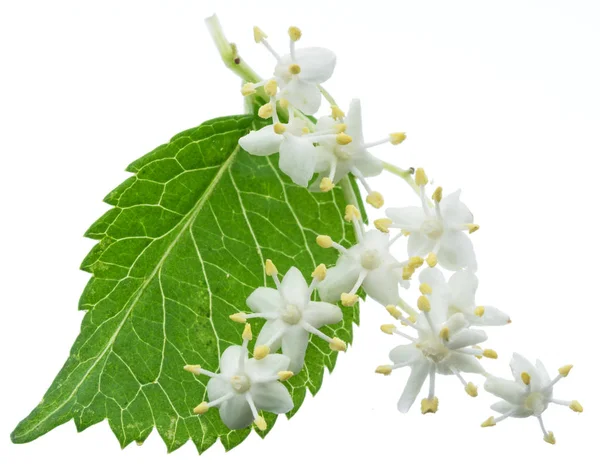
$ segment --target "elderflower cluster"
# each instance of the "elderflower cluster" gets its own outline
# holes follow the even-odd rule
[[[553,386],[570,372],[572,365],[562,366],[553,380],[539,360],[535,365],[515,352],[510,365],[515,380],[506,380],[490,374],[481,362],[499,357],[495,350],[481,346],[488,340],[484,327],[508,325],[512,321],[506,312],[475,300],[478,286],[476,257],[470,235],[479,229],[469,208],[460,200],[460,190],[446,195],[440,185],[428,193],[430,182],[423,168],[418,168],[405,177],[418,193],[418,206],[389,207],[368,231],[356,205],[347,205],[344,218],[355,230],[356,244],[346,247],[327,235],[316,235],[317,245],[338,251],[337,263],[328,269],[322,264],[312,271],[310,284],[296,267],[289,268],[281,279],[273,261],[266,260],[264,273],[272,279],[274,287],[259,287],[247,297],[247,308],[229,316],[236,323],[245,324],[242,346],[230,346],[221,357],[219,374],[194,366],[185,366],[190,373],[209,377],[207,399],[193,410],[199,415],[217,406],[224,424],[234,430],[254,424],[263,431],[267,426],[259,410],[282,414],[292,409],[293,403],[283,382],[302,370],[310,337],[322,338],[333,351],[346,351],[346,342],[319,329],[343,321],[343,308],[356,305],[360,290],[381,305],[396,322],[381,325],[382,332],[403,338],[407,342],[396,346],[388,353],[391,363],[378,366],[374,372],[387,376],[405,367],[411,371],[397,405],[399,412],[407,413],[428,381],[420,406],[422,414],[438,412],[439,404],[435,383],[439,376],[453,375],[471,398],[479,396],[478,384],[470,378],[479,377],[486,391],[502,399],[491,407],[501,415],[488,418],[481,426],[490,427],[507,418],[537,417],[546,443],[555,443],[554,434],[542,423],[542,414],[551,403],[568,406],[577,413],[584,411],[579,401],[553,399]],[[379,210],[385,199],[366,180],[381,174],[385,164],[369,150],[386,142],[396,146],[406,140],[405,132],[394,132],[382,139],[364,142],[360,100],[352,100],[345,114],[322,85],[334,74],[336,55],[323,47],[296,48],[303,33],[296,27],[289,27],[289,51],[281,56],[271,45],[262,29],[254,28],[254,40],[266,48],[275,61],[271,77],[242,85],[241,94],[263,99],[257,114],[265,124],[238,140],[242,149],[255,156],[279,155],[279,168],[296,184],[316,192],[328,193],[350,173],[361,183],[367,193],[366,202]],[[248,319],[264,321],[249,359],[248,344],[252,337]],[[416,281],[419,294],[415,308],[400,296]],[[324,97],[331,109],[329,114],[315,118]],[[396,257],[390,249],[398,242],[405,242],[403,257]]]

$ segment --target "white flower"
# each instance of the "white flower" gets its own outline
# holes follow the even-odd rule
[[[260,331],[254,351],[254,359],[261,359],[270,353],[276,351],[281,347],[283,354],[291,359],[289,370],[296,373],[302,370],[310,333],[313,334],[329,343],[331,350],[344,351],[347,345],[338,338],[331,338],[319,330],[320,326],[336,324],[344,318],[339,307],[329,303],[313,301],[309,300],[317,284],[325,277],[326,269],[323,263],[314,270],[312,283],[309,287],[300,271],[295,267],[290,268],[280,283],[276,268],[269,259],[266,266],[267,272],[274,280],[277,288],[259,287],[246,300],[247,306],[255,312],[251,314],[241,313],[234,314],[230,317],[237,322],[244,322],[250,318],[263,318],[267,321]]]
[[[420,283],[430,286],[434,289],[431,300],[440,300],[440,306],[446,306],[448,317],[457,313],[462,313],[472,326],[497,326],[511,323],[510,317],[506,314],[493,306],[475,304],[475,296],[478,286],[478,279],[471,271],[463,270],[454,273],[447,282],[442,272],[436,268],[429,268],[422,271],[419,276]]]
[[[437,188],[432,197],[434,201],[434,206],[433,210],[429,207],[424,188],[428,181],[422,168],[418,168],[416,174],[416,182],[420,187],[421,207],[390,208],[386,210],[386,214],[392,221],[391,228],[400,228],[409,234],[408,247],[408,254],[412,256],[423,256],[429,253],[435,255],[440,265],[446,269],[455,271],[465,268],[476,272],[477,266],[472,242],[464,232],[474,233],[480,227],[473,223],[473,215],[465,205],[460,200],[460,190],[453,193],[443,198],[441,188]]]
[[[318,285],[319,294],[324,301],[335,302],[341,299],[344,306],[351,306],[358,301],[357,291],[362,286],[367,295],[384,305],[395,304],[399,302],[398,285],[401,281],[403,286],[408,287],[408,282],[402,280],[399,274],[409,262],[400,263],[391,255],[389,248],[394,240],[390,241],[389,235],[376,230],[372,230],[362,234],[362,226],[359,222],[360,214],[355,206],[347,205],[345,220],[354,222],[358,237],[358,243],[348,249],[335,242],[328,236],[317,236],[317,243],[322,247],[326,248],[333,247],[341,253],[336,265],[329,270],[325,280]],[[424,262],[421,258],[419,266]]]
[[[293,409],[293,402],[287,388],[279,381],[285,381],[294,374],[288,370],[290,361],[288,357],[278,354],[270,355],[260,360],[248,358],[248,343],[252,336],[249,324],[244,329],[242,346],[233,345],[227,348],[222,355],[219,363],[220,373],[214,373],[204,369],[197,365],[186,365],[184,369],[194,374],[207,376],[211,378],[206,387],[210,402],[203,402],[193,409],[195,414],[203,414],[211,407],[218,406],[221,419],[226,426],[231,429],[241,429],[251,425],[253,421],[260,430],[265,430],[267,425],[263,417],[259,414],[258,409],[278,414],[285,413]]]
[[[552,380],[541,361],[537,360],[535,366],[520,354],[514,353],[510,365],[515,380],[508,380],[493,376],[488,377],[484,385],[485,390],[503,399],[490,407],[501,415],[497,417],[491,417],[482,423],[482,427],[490,427],[509,417],[522,418],[534,416],[538,419],[545,441],[551,444],[555,444],[555,437],[552,431],[547,431],[542,420],[542,414],[547,408],[550,403],[568,406],[574,411],[579,413],[583,411],[581,404],[576,400],[566,401],[553,398],[553,387],[558,381],[567,376],[572,368],[571,364],[558,369],[558,375]]]
[[[369,143],[364,142],[362,127],[361,104],[357,98],[351,101],[347,117],[340,116],[337,122],[334,118],[328,116],[320,118],[317,123],[317,132],[324,132],[329,131],[341,123],[345,132],[350,138],[349,142],[342,144],[335,140],[321,143],[317,148],[317,163],[316,170],[320,176],[310,188],[314,190],[328,191],[350,172],[359,179],[368,192],[367,201],[376,208],[380,208],[384,201],[381,195],[371,189],[365,178],[379,175],[383,168],[383,163],[366,149],[389,142],[395,145],[400,144],[406,137],[405,133],[394,133],[381,140]]]
[[[466,373],[486,374],[477,357],[497,358],[497,354],[492,350],[484,350],[474,346],[488,339],[483,330],[471,329],[464,315],[459,313],[447,318],[445,308],[437,306],[435,301],[422,294],[417,302],[420,312],[416,319],[412,316],[408,318],[403,317],[401,312],[393,306],[387,306],[388,311],[404,325],[416,330],[418,336],[414,337],[399,330],[392,324],[381,326],[382,331],[389,334],[397,334],[409,340],[410,344],[397,346],[389,353],[393,364],[380,366],[376,369],[377,373],[388,375],[395,369],[407,366],[411,367],[411,373],[398,404],[399,411],[405,413],[409,410],[420,392],[425,380],[429,377],[429,395],[421,401],[421,410],[423,414],[437,412],[438,400],[435,394],[435,382],[436,374],[455,375],[465,387],[465,391],[471,396],[477,396],[477,387],[471,382],[467,382],[461,374]],[[425,292],[431,295],[431,290],[426,288]]]

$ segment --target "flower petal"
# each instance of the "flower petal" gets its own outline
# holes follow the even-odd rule
[[[286,329],[286,324],[279,319],[275,320],[269,320],[265,323],[261,329],[256,341],[256,346],[264,345],[270,341],[273,337]],[[277,351],[281,346],[282,335],[277,338],[269,345],[272,353],[273,352]]]
[[[399,285],[397,276],[389,267],[381,266],[374,270],[369,271],[362,284],[362,285],[368,296],[383,305],[386,306],[390,304],[397,304],[399,300],[398,285]]]
[[[484,374],[485,370],[479,361],[475,356],[453,352],[445,361],[448,365],[453,367],[454,369],[464,373],[471,373]]]
[[[491,409],[502,414],[506,414],[512,411],[510,417],[521,418],[528,417],[531,415],[531,411],[525,409],[511,404],[506,401],[500,401],[491,405]]]
[[[284,276],[281,282],[280,291],[286,303],[297,306],[302,311],[307,305],[309,301],[308,286],[305,279],[297,267],[291,267]]]
[[[285,413],[291,410],[295,406],[288,391],[281,382],[273,381],[275,382],[256,384],[252,385],[250,392],[257,409],[266,411],[277,414]]]
[[[296,78],[292,78],[282,89],[279,96],[286,99],[295,107],[303,113],[311,115],[315,113],[319,110],[321,103],[321,94],[316,84],[313,84]]]
[[[539,360],[540,359],[536,360],[536,366],[537,372],[540,382],[541,387],[547,386],[551,383],[551,379],[549,374],[543,363]]]
[[[453,274],[448,281],[448,285],[451,293],[451,305],[459,309],[461,312],[466,313],[470,312],[475,306],[475,296],[478,286],[478,278],[470,271],[461,270]]]
[[[486,379],[484,386],[485,390],[505,400],[512,404],[521,405],[524,397],[526,393],[525,388],[523,385],[511,380],[508,380],[493,376],[491,376]]]
[[[328,176],[331,165],[335,157],[331,149],[326,146],[320,145],[315,148],[315,161],[316,159],[315,168],[315,172],[325,172],[323,176]]]
[[[304,312],[303,315],[304,320],[315,328],[319,328],[322,326],[335,324],[339,322],[343,319],[343,314],[340,308],[336,305],[325,302],[310,302]]]
[[[454,226],[461,226],[465,224],[472,223],[474,219],[472,214],[465,204],[460,201],[461,190],[458,190],[444,197],[440,203],[440,208],[442,216],[447,223]]]
[[[429,362],[424,361],[413,365],[411,369],[411,373],[408,379],[404,390],[398,402],[398,410],[403,413],[407,413],[414,402],[420,391],[428,375],[430,366]]]
[[[212,377],[208,382],[206,386],[209,401],[213,401],[226,395],[232,391],[231,383],[219,377]]]
[[[290,362],[289,358],[282,354],[270,354],[260,360],[252,358],[248,360],[245,366],[245,372],[252,380],[256,380],[275,375],[281,371],[289,370],[288,369]]]
[[[394,208],[390,208],[386,209],[385,213],[393,222],[401,228],[411,232],[418,232],[422,224],[426,218],[426,216],[422,208],[411,206],[412,207]]]
[[[336,56],[332,51],[325,48],[315,47],[301,48],[295,51],[295,60],[301,69],[300,78],[305,81],[315,84],[319,84],[325,82],[332,76],[336,63]]]
[[[227,348],[223,353],[220,359],[220,373],[228,376],[236,374],[238,370],[240,357],[241,353],[244,351],[242,347],[238,345],[232,345]]]
[[[308,343],[309,335],[307,331],[300,326],[290,326],[286,332],[282,340],[282,351],[285,356],[289,357],[290,361],[289,370],[296,374],[300,372],[304,364],[304,359]]]
[[[407,246],[409,256],[425,256],[435,248],[436,242],[428,238],[424,235],[417,231],[413,231],[409,236]]]
[[[253,155],[266,156],[279,152],[280,146],[284,139],[283,136],[274,132],[273,125],[268,125],[256,131],[252,131],[248,134],[239,139],[239,144],[244,150]]]
[[[461,231],[452,231],[446,229],[441,238],[440,249],[437,256],[440,265],[447,270],[459,270],[466,267],[472,271],[477,271],[477,265],[473,246],[471,241],[465,233]]]
[[[467,315],[472,325],[489,326],[496,326],[505,325],[510,323],[510,318],[507,314],[492,306],[484,306],[484,314],[480,317],[472,313]]]
[[[344,121],[346,125],[346,133],[352,137],[352,145],[362,145],[364,141],[362,127],[362,113],[361,104],[359,99],[353,99],[350,103],[348,113]]]
[[[371,177],[378,176],[383,170],[383,163],[382,161],[365,150],[361,150],[352,154],[352,158],[354,165],[361,173],[365,177]]]
[[[284,305],[281,295],[278,290],[266,287],[259,287],[252,292],[246,301],[247,306],[253,311],[257,313],[267,313],[277,315]]]
[[[464,348],[468,346],[476,345],[488,339],[485,332],[481,330],[475,329],[466,328],[453,335],[451,334],[449,340],[446,345],[448,349],[455,349]]]
[[[220,415],[223,422],[229,429],[235,430],[244,428],[252,424],[254,419],[249,405],[244,395],[237,395],[226,401],[220,405],[219,410]]]
[[[361,267],[354,259],[346,256],[341,256],[338,261],[337,265],[327,270],[326,278],[318,285],[319,294],[322,300],[327,302],[334,303],[340,300],[341,293],[350,291],[358,278]]]
[[[529,374],[531,378],[530,384],[533,391],[540,390],[543,386],[541,378],[535,366],[523,356],[518,353],[514,353],[509,364],[515,380],[520,384],[525,385],[522,381],[521,374],[525,372]]]
[[[300,137],[289,136],[285,138],[280,147],[280,151],[279,168],[287,175],[291,178],[293,182],[306,188],[315,170],[316,159],[315,148],[311,142]]]
[[[416,348],[413,344],[407,344],[403,345],[399,345],[394,348],[390,351],[389,356],[390,360],[395,364],[409,364],[412,362],[417,360],[422,355],[421,351]]]

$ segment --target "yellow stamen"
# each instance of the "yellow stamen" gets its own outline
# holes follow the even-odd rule
[[[246,323],[247,319],[246,318],[246,314],[242,312],[238,312],[229,316],[231,320],[237,323]]]
[[[582,406],[577,400],[573,400],[569,406],[572,411],[579,413],[583,412],[583,408]]]
[[[338,133],[336,137],[336,143],[340,145],[346,145],[352,142],[352,137],[347,134],[342,132],[343,133]]]
[[[402,229],[401,228],[401,232],[403,236],[408,237],[410,235],[410,231],[409,231]]]
[[[382,332],[390,335],[393,334],[396,329],[395,325],[393,324],[382,324],[380,328]]]
[[[471,234],[479,230],[480,228],[480,226],[476,224],[467,224],[469,234]]]
[[[482,354],[484,357],[492,359],[497,359],[498,357],[498,356],[497,352],[491,349],[485,349]]]
[[[393,223],[391,219],[386,218],[382,218],[374,221],[374,226],[380,231],[384,233],[389,233],[389,228],[392,224]]]
[[[422,399],[421,404],[421,410],[422,414],[432,413],[436,413],[438,409],[439,402],[437,396],[432,399],[426,398]]]
[[[273,128],[275,133],[280,135],[286,132],[286,127],[284,124],[280,123],[275,123],[273,126]]]
[[[408,263],[409,266],[414,268],[418,268],[422,266],[424,262],[424,258],[418,256],[414,256],[409,258]]]
[[[317,244],[321,247],[324,248],[331,248],[333,244],[333,242],[330,236],[324,235],[318,235],[316,239]]]
[[[301,39],[302,34],[301,30],[298,27],[292,26],[288,29],[288,34],[291,40],[295,42]]]
[[[481,425],[481,427],[488,427],[495,426],[496,424],[494,417],[492,416],[485,420]]]
[[[392,145],[397,145],[403,142],[406,138],[406,133],[404,132],[398,132],[390,134],[390,141]]]
[[[474,311],[474,314],[478,317],[482,317],[484,314],[485,310],[484,306],[477,306]]]
[[[432,293],[432,289],[430,285],[426,283],[422,283],[419,287],[419,291],[424,295],[429,295]]]
[[[567,377],[573,367],[573,365],[566,365],[561,367],[558,369],[559,373],[562,377]]]
[[[450,336],[450,331],[448,327],[444,327],[440,330],[439,334],[440,338],[441,338],[446,341],[448,341]]]
[[[253,31],[254,39],[256,43],[260,43],[260,42],[268,37],[259,27],[255,26],[254,25]]]
[[[293,75],[298,75],[301,71],[301,67],[297,64],[290,64],[288,68],[288,71]]]
[[[254,359],[259,360],[264,359],[270,352],[270,348],[266,345],[260,345],[260,346],[255,347],[253,357],[254,355]]]
[[[391,304],[386,306],[386,309],[390,315],[396,319],[400,319],[402,316],[402,315],[401,311],[397,309],[395,305]]]
[[[303,134],[307,134],[310,133],[310,129],[306,126],[302,128],[302,132]]]
[[[549,431],[547,435],[544,436],[544,441],[550,444],[554,445],[556,442],[556,440],[553,432],[551,431]]]
[[[207,402],[203,402],[201,403],[193,409],[194,414],[196,414],[200,415],[205,414],[208,410],[209,409],[208,404]]]
[[[368,203],[372,206],[377,209],[381,208],[384,204],[384,199],[381,193],[380,193],[376,191],[372,191],[366,198],[367,203]]]
[[[435,190],[432,196],[432,198],[436,203],[440,203],[442,199],[442,187],[440,187],[438,186]]]
[[[243,96],[248,96],[253,94],[257,92],[256,91],[253,83],[247,83],[242,86],[241,92]]]
[[[259,118],[267,119],[271,117],[273,113],[273,107],[271,103],[270,102],[266,104],[265,104],[259,108],[258,113]]]
[[[471,382],[470,382],[465,386],[465,390],[468,395],[472,397],[477,397],[478,395],[478,390],[476,386]]]
[[[522,372],[521,375],[521,379],[525,385],[530,385],[531,381],[531,377],[529,373],[525,372]]]
[[[428,179],[425,172],[423,168],[417,168],[416,172],[415,173],[415,180],[417,185],[420,186],[424,186],[428,183]]]
[[[431,304],[429,300],[426,296],[423,295],[419,297],[417,301],[417,305],[418,309],[424,312],[429,312],[431,309]]]
[[[280,381],[285,381],[291,378],[294,374],[293,372],[289,371],[279,371],[277,375],[278,375]]]
[[[326,266],[323,264],[319,264],[312,273],[311,276],[316,279],[320,281],[324,280],[326,276],[327,270]]]
[[[349,307],[355,305],[358,300],[358,295],[354,294],[342,293],[341,296],[341,301],[343,305]]]
[[[252,340],[252,332],[250,324],[247,323],[242,334],[242,338],[249,341]]]
[[[199,375],[201,367],[200,365],[185,365],[184,367],[184,371],[185,370],[193,374]]]
[[[407,319],[412,323],[415,324],[417,320],[416,316],[412,315],[409,315]]]
[[[269,259],[267,259],[265,263],[265,271],[268,276],[275,276],[279,273],[276,267],[273,262]]]
[[[361,216],[359,211],[357,207],[351,204],[348,204],[345,209],[345,214],[344,219],[349,222],[350,222],[355,219],[360,221],[361,217]]]
[[[392,370],[392,366],[388,365],[381,365],[376,368],[375,372],[379,374],[382,374],[386,376],[391,374]]]
[[[334,105],[335,106],[331,106],[332,113],[331,115],[333,119],[338,120],[344,118],[345,114],[339,107]]]
[[[415,271],[415,268],[410,266],[404,266],[402,270],[402,279],[405,280],[410,280]]]
[[[335,128],[336,133],[340,133],[344,132],[347,128],[347,125],[344,123],[339,123],[334,125],[334,130]]]
[[[264,89],[267,95],[272,97],[276,95],[278,90],[277,83],[274,79],[270,80],[264,85]]]
[[[267,424],[265,420],[262,416],[258,416],[254,421],[254,423],[257,427],[259,430],[264,431],[267,429]]]
[[[279,100],[279,104],[283,109],[287,109],[289,105],[289,101],[287,99],[283,98],[282,98],[280,99]]]
[[[335,185],[331,179],[327,177],[323,177],[321,181],[319,187],[322,192],[327,192],[331,191],[334,187]]]
[[[334,337],[329,345],[330,349],[334,351],[346,351],[347,347],[346,343],[344,342],[340,339],[336,337]]]
[[[432,268],[436,266],[438,262],[437,257],[438,256],[434,253],[432,252],[427,255],[426,260],[428,266]]]

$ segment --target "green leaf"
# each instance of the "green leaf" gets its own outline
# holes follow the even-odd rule
[[[197,364],[216,371],[220,355],[230,344],[240,344],[242,327],[227,317],[246,308],[245,299],[257,286],[272,286],[264,273],[264,261],[270,257],[283,273],[294,264],[308,277],[316,265],[322,262],[330,266],[337,260],[335,251],[318,248],[314,235],[326,233],[348,245],[355,241],[353,230],[343,220],[345,201],[340,187],[329,193],[313,193],[295,185],[278,170],[277,156],[257,157],[244,152],[236,142],[256,124],[252,116],[233,116],[212,120],[184,132],[130,165],[127,170],[135,174],[104,198],[113,207],[88,229],[86,236],[99,241],[82,263],[82,269],[93,274],[80,299],[80,308],[86,311],[79,334],[67,361],[38,406],[17,427],[11,437],[15,443],[29,442],[73,418],[79,431],[106,419],[123,447],[134,441],[143,442],[155,426],[171,452],[191,438],[201,453],[219,438],[227,450],[241,443],[252,428],[232,432],[223,425],[215,408],[201,417],[191,411],[205,397],[206,378],[194,376],[182,369],[185,364]],[[310,343],[304,370],[288,381],[297,411],[308,389],[314,394],[320,389],[325,368],[333,369],[337,357],[322,340],[314,338]],[[358,308],[344,308],[344,322],[324,330],[350,342],[353,322],[358,322]],[[262,323],[255,319],[252,326],[256,335]],[[276,416],[270,415],[266,418],[271,427]]]

